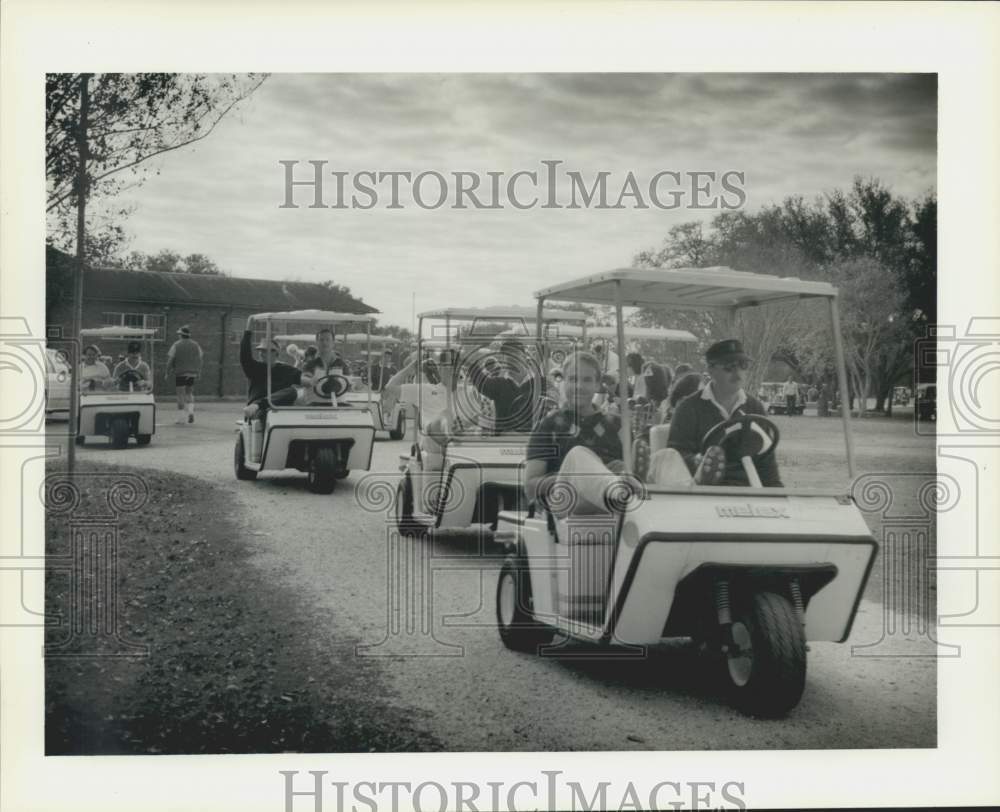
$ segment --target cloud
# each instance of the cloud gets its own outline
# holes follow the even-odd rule
[[[933,188],[936,171],[937,84],[935,75],[891,74],[371,74],[274,75],[205,141],[157,160],[160,174],[124,197],[137,208],[126,224],[139,251],[203,252],[236,276],[338,281],[384,312],[386,321],[408,324],[413,292],[420,306],[528,303],[533,290],[570,277],[629,263],[636,251],[660,244],[671,226],[692,219],[708,220],[715,212],[683,210],[559,211],[389,210],[282,210],[284,172],[278,160],[326,160],[328,171],[480,172],[542,170],[541,160],[558,159],[590,180],[600,171],[611,171],[614,194],[630,169],[642,183],[660,170],[743,170],[751,210],[797,193],[807,198],[849,186],[854,175],[877,176],[899,195],[916,197]],[[296,199],[305,204],[309,192],[298,191]]]

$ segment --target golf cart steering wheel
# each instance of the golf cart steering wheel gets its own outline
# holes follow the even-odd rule
[[[773,453],[779,442],[779,431],[773,422],[760,415],[752,414],[732,418],[718,424],[708,431],[702,441],[701,452],[705,453],[710,446],[720,446],[725,452],[728,460],[741,462],[752,485],[760,486],[760,481],[754,465],[766,455]]]
[[[117,377],[116,382],[120,391],[129,391],[132,385],[138,386],[143,380],[141,376],[134,370],[127,370]]]
[[[350,388],[350,382],[345,376],[338,374],[330,374],[314,381],[312,388],[314,393],[318,396],[325,399],[329,399],[332,395],[338,398],[347,392]]]

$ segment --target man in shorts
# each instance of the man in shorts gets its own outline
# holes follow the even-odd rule
[[[201,372],[203,357],[202,349],[191,337],[190,327],[186,325],[177,330],[178,339],[170,348],[167,355],[166,372],[167,381],[171,376],[175,379],[177,407],[181,413],[175,422],[178,425],[191,424],[195,423],[194,412],[194,385]]]

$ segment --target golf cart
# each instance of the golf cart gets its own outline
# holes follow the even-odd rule
[[[102,384],[92,380],[85,386],[81,387],[76,442],[82,446],[88,437],[97,435],[108,437],[113,448],[126,448],[130,437],[134,436],[138,445],[144,446],[149,444],[155,431],[156,406],[152,390],[153,370],[152,340],[156,333],[154,329],[119,327],[86,328],[80,331],[81,342],[85,345],[92,342],[140,342],[146,351],[143,355],[150,367],[150,382],[144,383],[136,372],[127,370],[116,379],[112,378]]]
[[[346,478],[352,469],[370,469],[375,429],[371,402],[344,403],[340,400],[350,387],[347,376],[331,374],[313,381],[311,387],[299,387],[293,392],[274,392],[271,380],[271,368],[267,367],[268,408],[262,419],[259,410],[248,407],[238,424],[234,454],[234,468],[237,479],[254,480],[260,474],[292,469],[307,473],[308,488],[315,493],[329,494],[333,491],[337,480]],[[287,336],[291,327],[302,330],[306,327],[335,329],[340,324],[364,324],[369,330],[373,317],[366,315],[313,310],[256,314],[250,317],[247,325],[269,346],[278,331]]]
[[[495,424],[491,401],[480,395],[471,382],[481,362],[487,370],[500,333],[508,340],[515,334],[526,346],[522,367],[510,371],[519,377],[533,376],[540,389],[555,352],[564,354],[569,343],[558,332],[565,323],[583,324],[585,313],[554,309],[537,314],[533,307],[512,307],[452,308],[422,313],[418,316],[417,370],[425,370],[427,361],[432,361],[441,378],[410,385],[416,408],[414,440],[408,454],[400,455],[401,478],[395,498],[396,525],[403,535],[417,535],[429,529],[454,529],[482,525],[495,526],[497,511],[503,507],[515,507],[521,504],[520,471],[527,449],[530,425],[540,416],[541,403],[524,403],[526,429],[504,432]],[[537,344],[529,328],[537,317],[541,319]]]
[[[623,478],[617,493],[608,494],[606,514],[557,517],[540,504],[527,511],[501,511],[497,529],[514,537],[499,576],[495,599],[500,638],[511,649],[536,652],[556,635],[636,654],[668,638],[691,638],[716,665],[739,706],[753,715],[782,716],[797,705],[805,687],[807,641],[845,641],[848,636],[878,547],[847,489],[762,488],[754,461],[774,452],[779,440],[777,428],[766,417],[756,415],[722,421],[704,436],[702,449],[721,444],[730,460],[740,462],[751,485],[744,487],[694,485],[672,486]],[[666,270],[614,270],[536,292],[539,309],[553,299],[615,306],[619,327],[619,345],[624,345],[623,307],[714,309],[733,317],[739,309],[792,299],[820,298],[828,303],[841,388],[847,390],[835,288],[829,284],[714,268]],[[621,437],[626,470],[632,470],[630,412],[627,402],[622,409]],[[847,410],[842,408],[849,477],[854,477],[853,447]]]

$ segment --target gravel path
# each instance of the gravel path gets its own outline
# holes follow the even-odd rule
[[[934,658],[851,657],[851,646],[877,642],[882,636],[882,605],[864,599],[849,644],[811,643],[807,688],[800,706],[780,722],[751,719],[732,709],[683,648],[666,648],[641,661],[557,660],[512,653],[503,647],[493,625],[494,586],[501,559],[495,546],[456,534],[397,544],[388,539],[385,513],[358,507],[353,488],[366,474],[354,471],[332,496],[313,496],[297,476],[238,483],[232,473],[233,426],[239,407],[233,404],[202,404],[195,426],[173,427],[173,411],[162,408],[152,446],[115,451],[95,444],[82,450],[84,460],[175,471],[204,478],[225,489],[241,517],[242,535],[251,553],[249,562],[309,610],[334,618],[339,635],[363,641],[355,655],[374,661],[400,710],[411,710],[427,734],[454,751],[684,749],[779,749],[933,747],[936,743],[936,664]],[[394,485],[399,455],[408,443],[378,440],[372,467]],[[393,584],[388,574],[410,566],[415,576]]]

